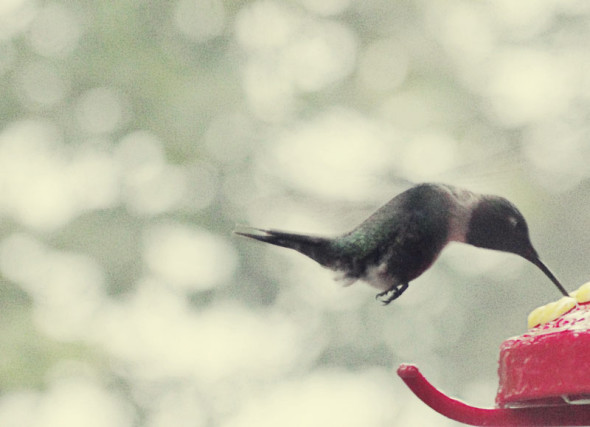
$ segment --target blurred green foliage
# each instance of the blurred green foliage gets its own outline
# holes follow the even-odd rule
[[[398,362],[417,362],[436,384],[473,404],[491,405],[495,394],[497,349],[502,340],[523,331],[529,309],[558,297],[551,284],[518,258],[456,245],[447,251],[431,271],[415,282],[401,300],[384,309],[373,302],[373,291],[360,285],[341,290],[319,266],[294,254],[232,238],[235,222],[322,234],[346,231],[412,181],[445,181],[507,196],[523,210],[540,254],[570,290],[588,279],[584,268],[588,246],[588,123],[588,6],[583,1],[480,2],[308,0],[109,2],[8,0],[0,8],[0,287],[0,424],[26,426],[163,426],[324,425],[326,419],[335,425],[445,425],[444,420],[416,401],[392,374]]]

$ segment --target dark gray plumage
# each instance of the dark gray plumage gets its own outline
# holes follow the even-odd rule
[[[347,285],[359,279],[382,291],[376,296],[386,305],[400,296],[407,288],[410,281],[418,277],[432,265],[444,247],[451,241],[463,242],[474,246],[514,253],[523,257],[539,267],[558,288],[563,295],[568,296],[567,292],[553,274],[541,261],[530,240],[527,223],[516,207],[506,199],[498,196],[479,194],[450,185],[425,183],[417,185],[396,196],[350,232],[331,238],[252,228],[234,231],[239,235],[275,245],[293,249],[313,259],[322,265],[339,273]]]

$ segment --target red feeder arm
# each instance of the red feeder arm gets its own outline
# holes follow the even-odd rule
[[[443,415],[456,421],[475,426],[590,426],[590,405],[579,405],[545,406],[513,409],[505,408],[480,408],[471,406],[459,400],[449,397],[429,383],[416,366],[409,364],[402,364],[398,369],[397,373],[416,396],[433,409]]]

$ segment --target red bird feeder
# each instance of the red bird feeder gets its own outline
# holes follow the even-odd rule
[[[558,301],[536,309],[529,316],[529,331],[521,336],[510,338],[501,345],[499,361],[499,384],[495,408],[478,408],[447,396],[429,383],[416,366],[403,363],[398,370],[398,374],[415,395],[434,410],[449,418],[466,424],[480,426],[590,426],[590,282]]]

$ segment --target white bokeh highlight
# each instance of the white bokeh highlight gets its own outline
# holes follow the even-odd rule
[[[72,153],[63,146],[60,134],[52,123],[44,121],[27,120],[12,123],[0,131],[0,211],[11,216],[17,221],[29,227],[40,230],[52,230],[60,227],[87,210],[112,206],[118,199],[116,168],[111,158],[97,147],[90,145]]]
[[[102,268],[92,259],[84,255],[53,250],[31,236],[23,234],[14,234],[0,241],[0,270],[5,277],[18,284],[28,293],[33,302],[33,314],[39,328],[49,335],[60,340],[88,339],[88,330],[92,328],[99,308],[104,298],[104,280]]]
[[[38,11],[31,27],[29,36],[30,42],[35,51],[42,55],[50,57],[63,57],[73,52],[77,46],[78,41],[82,34],[82,29],[78,17],[69,9],[65,5],[58,3],[48,3]]]
[[[184,378],[212,388],[224,384],[237,384],[252,378],[272,378],[290,371],[298,362],[298,357],[303,348],[305,334],[285,315],[269,311],[256,312],[234,304],[215,306],[198,312],[192,309],[183,298],[155,282],[143,281],[135,294],[105,309],[94,339],[111,354],[127,365],[132,375],[146,381],[164,381],[168,378]]]
[[[320,91],[344,80],[354,72],[357,56],[357,38],[351,28],[339,22],[313,17],[278,2],[267,0],[260,0],[248,5],[238,13],[235,26],[237,40],[250,54],[243,71],[243,83],[247,99],[253,112],[261,119],[273,122],[283,120],[291,115],[297,106],[298,98],[301,94]]]
[[[391,403],[396,397],[390,384],[382,379],[389,375],[378,370],[352,373],[345,371],[319,371],[278,385],[269,393],[246,401],[244,407],[236,418],[223,424],[223,427],[243,427],[255,425],[262,427],[278,426],[295,427],[299,426],[322,427],[329,425],[336,425],[344,427],[363,426],[374,427],[394,424],[398,414]]]
[[[222,284],[232,277],[237,264],[237,259],[234,248],[224,239],[210,232],[197,227],[170,223],[155,225],[148,229],[145,234],[145,244],[144,259],[150,271],[162,280],[180,290],[187,291],[199,291],[211,289]]]
[[[334,109],[280,136],[271,148],[272,158],[264,160],[264,167],[287,180],[291,184],[307,192],[329,198],[346,197],[350,199],[364,199],[374,182],[374,176],[385,170],[397,154],[396,146],[391,142],[394,137],[372,120],[352,111],[344,109]]]
[[[0,400],[0,424],[9,427],[76,427],[82,425],[90,427],[132,427],[134,423],[134,414],[129,404],[111,390],[89,379],[72,377],[59,379],[52,383],[45,393],[35,392],[16,392],[4,394]]]

